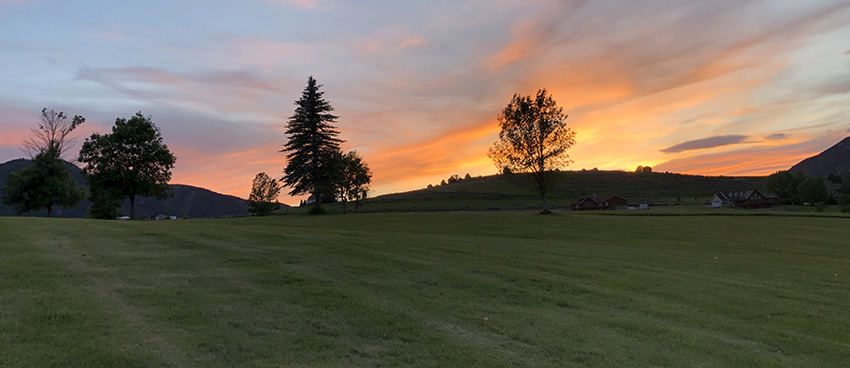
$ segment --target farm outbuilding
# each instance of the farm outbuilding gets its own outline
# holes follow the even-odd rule
[[[580,211],[587,210],[604,210],[623,209],[627,209],[627,200],[618,196],[612,196],[601,200],[595,195],[581,197],[570,204],[570,210]]]

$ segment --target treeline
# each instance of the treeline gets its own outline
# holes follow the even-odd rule
[[[462,180],[466,180],[471,179],[471,175],[469,173],[465,173],[467,174],[462,178],[457,174],[453,174],[447,179],[442,180],[440,184],[438,185],[446,185],[458,182]],[[430,184],[426,187],[430,189],[434,187],[434,186]]]
[[[85,121],[84,117],[77,115],[72,118],[64,113],[44,108],[37,127],[31,128],[32,136],[24,141],[23,148],[33,161],[33,166],[11,174],[6,182],[2,196],[2,203],[13,206],[18,214],[45,209],[49,218],[54,207],[71,208],[87,196],[90,200],[89,215],[94,218],[113,219],[121,215],[118,210],[123,200],[130,200],[130,218],[135,218],[135,201],[137,197],[155,197],[162,199],[172,195],[169,183],[176,158],[164,143],[161,133],[150,117],[138,112],[129,119],[117,118],[109,134],[94,133],[84,141],[76,160],[86,165],[81,169],[88,188],[78,187],[65,166],[62,158],[71,133]],[[353,200],[358,207],[362,199],[366,198],[372,174],[362,157],[355,151],[343,153],[339,146],[343,141],[334,125],[338,117],[331,114],[334,109],[324,98],[315,79],[311,76],[293,115],[289,118],[286,128],[287,142],[281,152],[287,153],[287,163],[282,179],[274,179],[263,173],[258,173],[254,179],[248,202],[250,211],[257,215],[267,215],[280,207],[277,198],[282,187],[292,188],[290,195],[310,194],[315,200],[314,214],[322,212],[320,206],[323,201],[342,200],[344,213],[348,201]]]
[[[24,142],[24,150],[30,154],[33,166],[11,174],[4,188],[2,203],[13,206],[19,215],[31,211],[46,209],[49,218],[55,206],[66,208],[73,207],[88,195],[92,203],[89,209],[90,216],[96,218],[116,218],[122,199],[129,199],[131,206],[130,217],[135,218],[135,197],[154,196],[163,198],[170,193],[168,184],[176,159],[163,142],[159,130],[148,117],[139,112],[130,119],[117,118],[111,132],[107,134],[94,133],[85,140],[76,160],[87,165],[82,169],[89,190],[78,187],[62,161],[71,132],[85,122],[85,118],[77,115],[72,118],[64,113],[44,108],[38,126],[31,129],[32,136]]]
[[[768,191],[775,193],[783,204],[838,204],[843,212],[850,212],[850,173],[843,179],[833,174],[826,179],[818,176],[811,176],[801,172],[779,171],[769,176],[765,185]],[[831,195],[826,183],[827,180],[836,184],[841,184],[841,188],[837,196]]]

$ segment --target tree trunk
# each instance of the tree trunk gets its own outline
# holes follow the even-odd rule
[[[52,205],[48,205],[47,208],[47,216],[48,218],[52,217],[52,207],[53,207]]]
[[[316,213],[318,213],[319,210],[321,205],[321,198],[318,190],[313,193],[314,201],[313,205]]]
[[[131,220],[135,220],[136,219],[135,214],[135,195],[129,197],[130,201],[130,216]]]
[[[549,207],[546,196],[546,192],[545,191],[541,192],[541,193],[543,201],[544,210],[549,210]]]
[[[343,196],[342,201],[342,206],[343,214],[345,214],[347,213],[346,210],[347,201]]]

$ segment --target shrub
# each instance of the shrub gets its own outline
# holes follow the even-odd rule
[[[323,215],[327,214],[327,212],[323,207],[311,206],[310,210],[308,211],[308,215]]]
[[[842,193],[838,198],[838,202],[841,212],[850,212],[850,193]]]

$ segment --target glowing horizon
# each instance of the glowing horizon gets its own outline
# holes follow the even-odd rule
[[[92,0],[83,7],[59,1],[17,0],[0,3],[0,163],[24,156],[18,148],[44,107],[87,117],[78,134],[80,140],[95,132],[108,132],[116,117],[128,117],[138,111],[151,115],[177,159],[172,181],[246,198],[254,175],[262,171],[279,178],[286,162],[279,151],[285,142],[284,128],[309,75],[314,75],[337,112],[344,150],[357,149],[374,172],[372,189],[375,195],[423,188],[455,174],[488,175],[497,171],[485,154],[499,134],[495,118],[514,93],[528,95],[546,87],[569,116],[567,123],[577,134],[577,143],[569,153],[575,163],[566,169],[634,170],[639,164],[663,171],[705,175],[765,175],[790,166],[824,150],[850,134],[850,43],[850,3],[843,1],[747,3],[736,1],[669,3],[663,1],[625,2],[538,0],[529,2],[441,1],[414,4],[383,1],[261,0],[237,4],[197,2],[129,4]],[[281,201],[291,204],[299,200],[283,195]],[[44,23],[51,16],[65,21]]]

